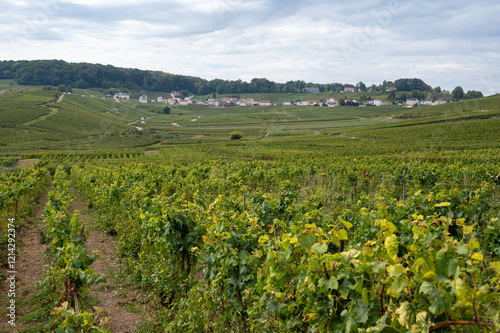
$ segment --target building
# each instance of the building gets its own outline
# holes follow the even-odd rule
[[[310,93],[318,93],[320,92],[319,88],[315,87],[305,87],[303,90],[303,92]]]
[[[326,104],[330,107],[335,107],[339,105],[339,101],[335,98],[330,98],[326,100]]]
[[[143,95],[139,97],[139,101],[142,103],[146,103],[148,102],[147,97],[146,95]]]
[[[265,100],[260,100],[262,101],[258,101],[258,104],[261,106],[270,106],[272,105],[271,101]]]
[[[292,105],[292,102],[288,101],[290,100],[286,100],[282,102],[282,105],[287,106],[288,106]]]
[[[406,101],[406,106],[413,106],[419,104],[419,100],[416,98],[408,98]]]
[[[0,91],[0,95],[4,95],[5,93],[5,91]]]
[[[344,90],[342,91],[347,92],[353,92],[356,90],[352,87],[344,87]]]
[[[375,106],[382,106],[384,104],[382,100],[378,99],[374,99],[376,100],[373,100],[371,104],[373,104]]]
[[[397,90],[396,87],[386,87],[386,92],[394,91]]]
[[[126,100],[130,99],[130,96],[126,93],[116,93],[114,96],[115,99],[126,99]]]

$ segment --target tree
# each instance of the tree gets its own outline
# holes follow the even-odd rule
[[[434,88],[434,92],[439,93],[443,92],[442,91],[441,87],[439,86],[438,86]]]
[[[457,86],[452,92],[453,96],[453,98],[457,100],[465,98],[464,97],[464,91],[462,87],[461,86]]]
[[[339,99],[339,106],[345,106],[346,104],[344,99]]]
[[[465,95],[465,99],[471,99],[484,97],[481,91],[468,91]]]
[[[57,86],[57,90],[60,92],[65,92],[66,90],[66,85],[62,84],[61,84]]]
[[[363,92],[367,91],[367,88],[365,84],[361,81],[356,84],[356,89],[359,91]]]
[[[230,133],[230,139],[233,140],[238,140],[242,138],[243,136],[244,135],[240,132],[238,131],[234,131]]]
[[[389,92],[388,96],[388,100],[393,101],[395,100],[396,96],[395,91],[393,90]]]
[[[168,106],[165,106],[162,110],[163,114],[170,114],[171,109],[170,106],[166,105]]]

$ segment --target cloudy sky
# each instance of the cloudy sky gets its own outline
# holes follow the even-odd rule
[[[191,75],[209,79],[217,78],[248,81],[255,77],[263,77],[279,82],[294,80],[321,83],[341,82],[354,84],[360,81],[370,84],[401,78],[417,77],[434,87],[438,85],[449,90],[460,84],[465,90],[481,90],[486,96],[500,91],[500,2],[496,0],[471,1],[455,0],[389,1],[369,0],[347,1],[251,0],[3,0],[0,16],[0,60],[39,59],[60,59],[72,62],[89,62]]]

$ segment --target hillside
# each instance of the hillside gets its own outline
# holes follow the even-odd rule
[[[478,148],[497,147],[500,98],[496,96],[426,107],[406,108],[397,105],[376,107],[338,107],[288,106],[276,105],[266,106],[217,108],[201,105],[173,107],[169,115],[156,114],[165,105],[158,103],[142,104],[132,100],[119,102],[102,98],[97,90],[76,90],[73,94],[63,95],[61,102],[56,102],[57,97],[62,95],[52,90],[29,89],[25,94],[22,86],[12,85],[13,91],[0,97],[0,150],[3,154],[39,151],[64,151],[85,150],[90,151],[151,146],[158,148],[176,145],[227,143],[230,131],[242,131],[244,143],[264,144],[281,137],[295,137],[302,142],[309,141],[325,141],[334,148],[339,143],[338,136],[356,137],[365,146],[375,145],[383,139],[385,146],[396,148],[403,146],[419,148],[464,147]],[[273,99],[277,94],[260,94],[254,97]],[[301,94],[308,98],[323,94]]]

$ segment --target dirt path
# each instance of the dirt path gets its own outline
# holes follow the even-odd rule
[[[36,282],[42,278],[44,265],[43,255],[46,245],[40,243],[39,231],[41,230],[43,223],[43,218],[42,216],[48,197],[49,186],[46,193],[40,199],[34,210],[33,214],[34,218],[25,218],[19,221],[16,237],[18,253],[16,257],[16,277],[17,281],[16,290],[16,328],[6,326],[6,330],[0,330],[0,332],[16,332],[21,329],[32,328],[39,326],[37,323],[27,323],[23,322],[23,318],[30,314],[32,310],[28,300],[34,295]],[[2,296],[5,295],[4,288],[1,289]],[[0,322],[5,323],[3,317]]]
[[[98,302],[96,306],[103,310],[103,315],[109,318],[110,322],[107,327],[112,329],[116,333],[124,333],[133,332],[137,322],[142,318],[138,312],[142,312],[135,300],[136,294],[139,292],[121,285],[118,277],[119,271],[116,252],[116,240],[101,231],[96,229],[93,223],[92,217],[78,193],[73,188],[72,193],[75,197],[73,204],[73,209],[80,211],[82,221],[85,226],[86,230],[90,230],[90,235],[87,241],[88,245],[87,248],[88,252],[95,251],[100,251],[100,258],[94,262],[90,267],[106,277],[106,281],[96,286],[92,286],[90,290],[93,297],[97,298]]]

